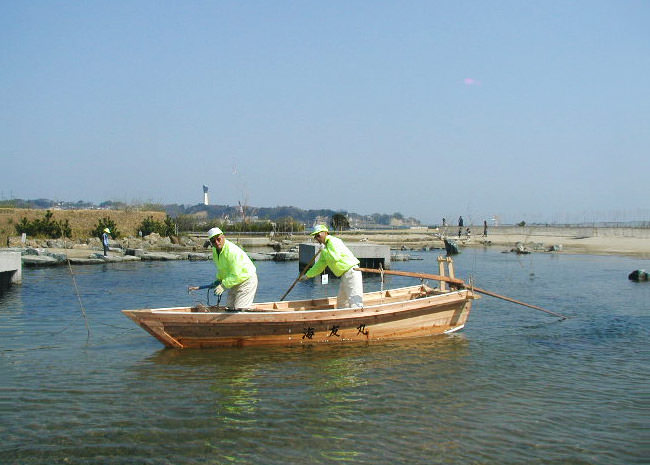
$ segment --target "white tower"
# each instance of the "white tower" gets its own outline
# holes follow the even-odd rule
[[[204,205],[209,205],[208,196],[208,186],[204,185],[203,184],[204,200]]]

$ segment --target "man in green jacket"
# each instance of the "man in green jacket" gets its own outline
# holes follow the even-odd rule
[[[258,283],[256,268],[246,253],[238,246],[226,239],[222,231],[216,227],[208,230],[208,238],[212,247],[213,260],[217,268],[216,281],[212,284],[216,286],[214,293],[219,296],[228,288],[228,295],[226,307],[233,308],[250,308],[253,303]]]
[[[356,307],[363,307],[363,292],[362,275],[360,271],[353,269],[359,265],[359,261],[340,239],[330,235],[328,229],[324,224],[316,225],[311,234],[318,242],[324,246],[317,261],[304,275],[305,279],[312,278],[322,273],[328,266],[333,274],[341,279],[337,299],[337,308]]]

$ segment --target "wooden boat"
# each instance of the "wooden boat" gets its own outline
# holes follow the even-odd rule
[[[220,307],[191,307],[127,310],[122,310],[126,315],[168,347],[177,348],[199,348],[258,345],[286,345],[384,340],[452,333],[463,328],[468,318],[473,300],[479,297],[471,289],[461,288],[448,290],[442,281],[439,289],[424,284],[388,290],[364,293],[363,308],[336,308],[336,297],[317,299],[258,303],[249,309],[233,311]]]

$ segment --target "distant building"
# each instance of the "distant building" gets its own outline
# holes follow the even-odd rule
[[[204,205],[209,205],[208,194],[208,186],[204,185],[203,184],[204,200]]]

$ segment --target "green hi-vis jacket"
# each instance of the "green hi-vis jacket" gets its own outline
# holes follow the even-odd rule
[[[325,240],[324,246],[317,261],[305,274],[308,278],[312,278],[321,273],[328,267],[338,277],[353,267],[359,265],[359,261],[341,240],[335,237],[328,235]]]
[[[256,268],[246,253],[239,247],[230,241],[225,239],[224,245],[220,253],[216,248],[212,246],[213,260],[217,268],[217,278],[224,287],[228,289],[245,281],[256,273]]]

